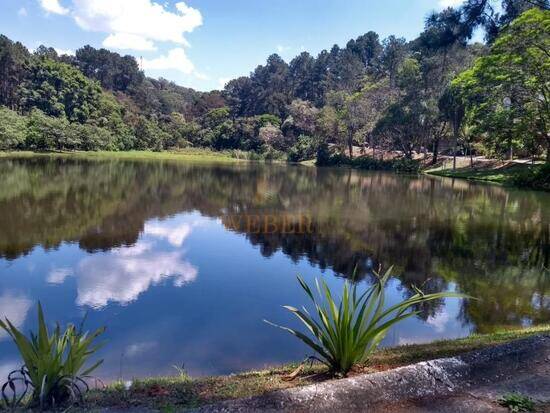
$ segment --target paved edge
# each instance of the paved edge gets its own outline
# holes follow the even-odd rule
[[[494,383],[519,374],[521,365],[528,376],[537,373],[536,366],[547,368],[550,363],[550,335],[544,334],[511,342],[449,358],[445,358],[422,362],[392,370],[277,391],[254,397],[229,401],[202,407],[193,411],[202,413],[268,411],[290,411],[295,412],[318,411],[363,411],[386,405],[399,404],[410,400],[431,399],[449,397],[489,383]],[[550,400],[550,394],[545,395],[546,401]]]

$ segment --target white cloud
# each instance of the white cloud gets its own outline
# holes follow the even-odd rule
[[[7,291],[0,295],[0,319],[4,320],[7,318],[16,328],[21,328],[25,321],[29,310],[32,305],[32,301],[26,296],[22,294]],[[0,330],[0,341],[8,336],[4,330]]]
[[[133,35],[149,41],[164,41],[188,45],[183,35],[202,25],[202,16],[199,10],[189,7],[183,2],[175,3],[175,11],[170,11],[164,6],[150,0],[73,0],[74,9],[72,14],[77,24],[85,30],[103,32],[118,36],[124,36]]]
[[[18,11],[18,13],[17,11],[18,16],[24,17],[28,15],[28,13],[25,7],[21,7]]]
[[[182,252],[157,252],[151,251],[151,246],[146,243],[138,243],[133,247],[117,249],[106,255],[96,255],[85,258],[80,262],[77,272],[77,304],[100,308],[105,306],[110,302],[116,302],[120,304],[127,304],[137,299],[140,294],[146,291],[153,285],[158,284],[166,279],[173,279],[174,286],[180,287],[195,280],[198,273],[197,269],[185,260]]]
[[[169,51],[167,55],[162,55],[156,58],[143,60],[143,68],[146,70],[175,70],[183,73],[187,75],[193,75],[197,78],[203,80],[208,77],[198,72],[197,72],[194,65],[187,56],[185,50],[182,48],[176,48]]]
[[[156,50],[154,43],[150,40],[141,36],[132,34],[124,33],[116,33],[108,36],[102,43],[104,47],[114,49],[126,49],[142,51],[151,51]]]
[[[209,76],[203,73],[195,71],[194,73],[193,73],[196,78],[200,80],[208,80],[210,79]]]
[[[69,268],[56,268],[52,270],[51,270],[48,275],[46,279],[47,282],[53,284],[62,284],[65,280],[68,277],[72,274],[72,270]]]
[[[66,55],[73,56],[75,55],[75,51],[70,49],[68,49],[54,48],[58,55]]]
[[[56,14],[65,15],[69,13],[69,9],[68,9],[64,7],[60,4],[59,0],[39,0],[39,2],[41,6],[46,12]]]
[[[441,8],[456,7],[460,6],[464,1],[465,0],[439,0],[439,5]]]
[[[140,342],[132,344],[126,347],[124,351],[124,355],[130,358],[143,355],[145,353],[152,350],[157,347],[158,343],[154,341],[148,342]]]
[[[186,54],[184,47],[190,47],[185,35],[192,32],[203,23],[202,13],[197,9],[189,6],[181,0],[172,5],[158,0],[70,0],[70,5],[66,8],[61,5],[58,0],[38,0],[44,10],[50,13],[63,14],[69,15],[81,29],[107,34],[102,43],[105,48],[120,50],[151,51],[157,50],[156,42],[166,42],[178,45],[167,53],[144,61],[144,69],[161,71],[174,70],[193,76],[200,80],[207,80],[208,76],[196,70],[193,64]],[[69,0],[63,0],[68,4]]]
[[[158,222],[154,222],[152,223],[146,223],[144,229],[144,234],[150,235],[168,240],[169,243],[175,247],[181,247],[183,243],[190,233],[191,233],[192,229],[191,224],[185,223],[175,227],[168,225],[164,225]]]
[[[283,53],[291,50],[292,48],[290,46],[278,45],[277,44],[276,48],[279,53]]]

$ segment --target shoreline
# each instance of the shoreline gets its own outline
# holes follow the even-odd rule
[[[295,379],[290,382],[284,378],[297,369],[299,363],[291,363],[283,366],[239,373],[226,376],[218,376],[191,378],[181,371],[179,376],[169,377],[150,377],[135,379],[130,384],[120,381],[109,384],[104,389],[91,391],[86,397],[85,409],[103,409],[107,408],[124,409],[129,408],[162,409],[176,409],[196,408],[217,403],[258,396],[275,391],[298,388],[313,384],[328,383],[337,383],[344,380],[328,375],[324,366],[317,364],[304,366]],[[481,350],[531,337],[550,333],[550,323],[540,326],[521,329],[506,329],[483,335],[473,335],[458,339],[437,341],[425,344],[416,344],[380,349],[374,354],[366,365],[358,367],[348,377],[358,377],[365,374],[383,372],[425,361],[442,358],[458,356],[472,351]]]
[[[423,173],[427,175],[458,179],[495,184],[511,188],[523,189],[541,191],[549,191],[550,189],[540,184],[538,185],[529,182],[529,176],[533,175],[545,167],[545,163],[539,163],[535,164],[529,163],[522,163],[510,161],[493,161],[479,162],[473,165],[459,166],[453,172],[451,160],[437,167],[424,169]]]
[[[218,151],[202,148],[187,148],[175,151],[162,151],[158,152],[145,150],[141,151],[70,151],[48,152],[20,151],[0,151],[0,158],[20,158],[43,157],[76,158],[95,160],[113,159],[118,160],[164,161],[182,161],[194,163],[241,163],[251,162],[272,163],[316,167],[315,160],[309,160],[296,163],[277,160],[263,160],[249,159],[246,152]],[[493,161],[476,163],[473,167],[461,165],[453,172],[450,161],[450,159],[436,167],[423,167],[418,174],[448,178],[461,179],[469,181],[482,182],[513,188],[548,192],[550,190],[543,187],[535,187],[519,184],[514,181],[527,173],[543,166],[544,164],[534,164]],[[369,170],[371,169],[348,165],[332,166],[338,168],[347,168],[357,170]]]
[[[145,150],[141,151],[70,151],[48,152],[20,151],[0,151],[0,158],[20,158],[43,157],[74,158],[83,158],[96,160],[107,159],[132,160],[160,160],[177,161],[200,162],[214,162],[235,163],[242,162],[246,159],[241,159],[234,156],[229,152],[214,151],[206,149],[194,148],[191,148],[178,151],[164,151],[158,152]]]

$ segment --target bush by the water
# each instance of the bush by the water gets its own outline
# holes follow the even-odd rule
[[[550,163],[547,163],[541,166],[535,166],[528,168],[512,178],[512,183],[518,186],[549,191],[550,189]]]
[[[393,171],[404,174],[408,173],[412,174],[419,173],[420,169],[420,163],[414,160],[405,158],[400,158],[388,160],[377,159],[372,157],[366,156],[357,157],[353,159],[341,153],[335,153],[331,154],[327,146],[321,146],[317,152],[317,157],[316,166],[348,166],[359,169],[385,171]]]
[[[295,144],[289,149],[288,158],[289,162],[299,162],[315,158],[318,146],[316,139],[306,135],[300,135],[297,140]]]

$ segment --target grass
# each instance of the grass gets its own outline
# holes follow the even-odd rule
[[[299,367],[299,364],[290,364],[284,366],[232,375],[200,378],[193,379],[184,374],[173,377],[150,378],[134,380],[128,389],[120,382],[110,384],[106,389],[94,391],[87,395],[86,409],[100,409],[106,407],[128,408],[133,407],[145,407],[169,411],[173,409],[190,408],[226,400],[260,395],[271,391],[311,384],[321,381],[333,379],[327,372],[327,368],[320,364],[306,365],[294,381],[288,381],[288,376]],[[519,330],[504,330],[484,335],[473,335],[463,339],[439,341],[427,344],[409,345],[379,350],[369,358],[369,363],[354,370],[353,374],[368,373],[390,369],[422,361],[438,358],[455,356],[465,352],[488,347],[539,334],[550,334],[550,324]]]
[[[506,185],[511,185],[513,180],[533,166],[525,164],[490,162],[479,163],[472,168],[469,166],[459,167],[453,172],[452,167],[448,162],[438,168],[427,170],[426,173],[444,177],[450,177],[490,182]]]
[[[160,152],[148,151],[122,151],[118,152],[110,151],[100,151],[94,152],[90,151],[60,152],[47,152],[43,153],[28,151],[0,152],[0,157],[17,157],[22,158],[39,156],[52,157],[63,157],[93,159],[147,160],[163,160],[174,161],[197,162],[223,162],[227,163],[234,162],[241,162],[242,160],[235,157],[233,153],[228,151],[221,152],[198,148],[188,148],[175,151],[164,151]]]
[[[510,412],[531,412],[535,410],[535,402],[528,397],[515,393],[511,393],[504,396],[499,400],[499,404],[504,407],[507,407]]]

